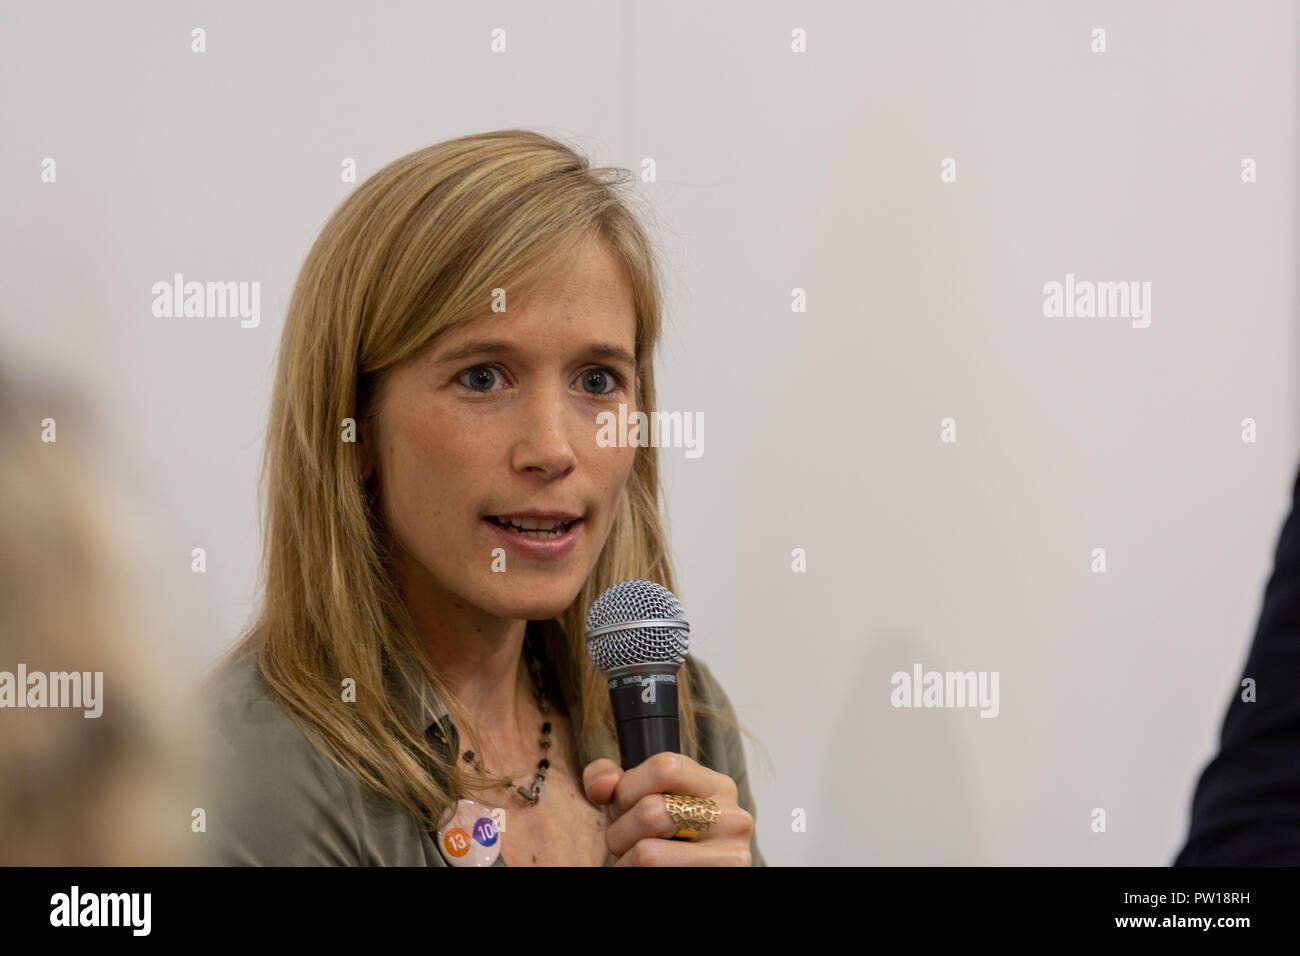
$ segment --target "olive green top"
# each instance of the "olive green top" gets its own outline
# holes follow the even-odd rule
[[[250,653],[217,667],[208,685],[214,710],[219,781],[207,808],[205,844],[211,861],[221,864],[282,866],[326,865],[446,866],[432,835],[411,812],[369,788],[322,753],[283,710],[257,664],[256,654]],[[698,718],[701,765],[730,776],[737,784],[739,805],[756,817],[739,731],[723,722],[701,714]],[[693,697],[734,718],[734,710],[717,680],[700,660],[686,658]],[[450,729],[451,743],[459,754],[459,736],[431,687],[425,682],[422,701],[407,697],[405,702],[418,723],[435,713],[427,728],[439,725]],[[580,768],[602,756],[622,765],[616,738],[606,729],[590,753],[582,745],[580,708],[574,708],[572,716],[578,741]],[[749,845],[754,866],[765,866],[755,837]],[[447,757],[452,752],[430,732],[429,739]],[[502,852],[493,865],[508,865]]]

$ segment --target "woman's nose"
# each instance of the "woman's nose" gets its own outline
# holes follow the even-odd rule
[[[539,470],[549,475],[562,474],[573,468],[576,461],[571,430],[575,412],[571,407],[567,396],[554,389],[536,391],[522,403],[514,441],[513,456],[514,467],[519,470]]]

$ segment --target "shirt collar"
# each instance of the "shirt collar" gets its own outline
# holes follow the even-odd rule
[[[398,685],[393,688],[394,695],[402,710],[408,714],[414,724],[423,732],[433,737],[438,727],[449,728],[453,737],[457,736],[449,718],[449,712],[432,687],[416,667],[412,676],[413,686],[401,678],[399,673],[394,679]]]

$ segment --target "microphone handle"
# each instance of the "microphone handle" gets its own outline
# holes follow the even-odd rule
[[[667,751],[680,753],[679,721],[676,716],[658,716],[623,720],[617,724],[619,745],[623,768],[629,769],[643,762],[654,754]]]
[[[680,752],[680,744],[676,668],[621,675],[609,681],[611,704],[616,725],[623,770],[629,770],[655,754],[663,751]]]

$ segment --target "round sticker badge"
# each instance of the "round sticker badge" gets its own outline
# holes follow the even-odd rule
[[[437,832],[436,841],[439,852],[448,865],[458,867],[494,865],[500,853],[500,837],[490,808],[468,799],[460,799],[449,819],[444,816],[444,824]]]

